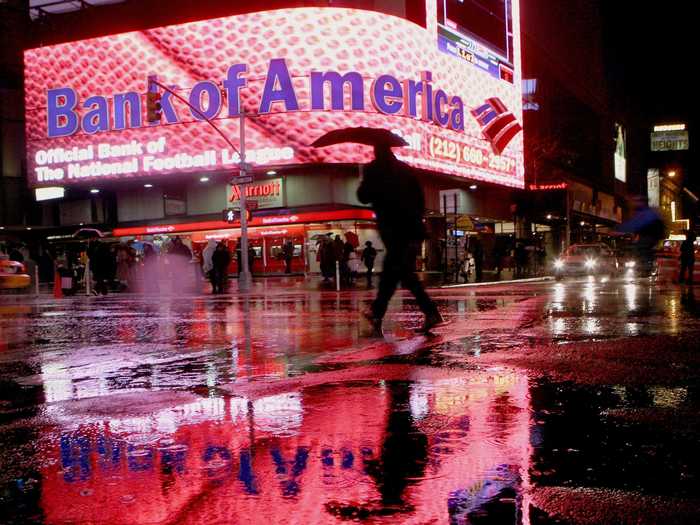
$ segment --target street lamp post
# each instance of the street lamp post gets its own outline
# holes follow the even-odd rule
[[[212,121],[197,108],[169,87],[157,81],[156,75],[149,75],[148,80],[148,92],[150,93],[154,91],[153,87],[157,86],[168,92],[174,97],[185,104],[203,120],[207,122],[225,141],[233,150],[238,152],[240,157],[239,166],[240,170],[239,178],[243,179],[246,175],[248,170],[245,161],[245,113],[242,106],[240,110],[240,133],[239,137],[240,143],[238,149],[230,140]],[[249,290],[252,282],[252,277],[250,271],[248,257],[248,236],[247,231],[246,188],[247,182],[238,182],[241,189],[240,205],[241,211],[241,237],[240,241],[241,255],[240,267],[241,271],[239,279],[239,290],[244,291]]]
[[[239,291],[249,291],[252,282],[252,278],[249,266],[248,249],[248,239],[247,222],[246,185],[241,185],[240,200],[240,207],[241,211],[240,215],[241,231],[240,244],[241,252],[241,270],[239,278]],[[243,178],[247,175],[245,160],[245,113],[242,107],[240,113],[240,124],[239,128],[240,132],[239,152],[240,158],[240,177]]]

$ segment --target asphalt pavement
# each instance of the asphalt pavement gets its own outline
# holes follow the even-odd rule
[[[247,294],[115,294],[102,297],[0,297],[0,508],[3,523],[179,524],[183,523],[310,524],[356,523],[387,524],[593,524],[700,523],[698,437],[700,311],[693,288],[636,280],[587,279],[512,283],[430,290],[448,323],[428,336],[415,333],[423,319],[412,298],[400,292],[390,306],[383,339],[374,337],[360,313],[372,299],[374,290],[310,289],[299,279],[266,280]]]

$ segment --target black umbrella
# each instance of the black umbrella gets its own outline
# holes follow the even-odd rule
[[[82,228],[78,230],[73,234],[73,238],[86,239],[94,239],[104,237],[104,234],[100,230],[92,228]]]
[[[315,140],[311,145],[314,147],[323,147],[348,142],[362,144],[371,146],[382,145],[390,147],[398,147],[407,146],[408,144],[405,140],[392,132],[388,130],[379,128],[359,127],[353,127],[334,130],[327,133]]]

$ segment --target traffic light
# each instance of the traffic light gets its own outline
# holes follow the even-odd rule
[[[239,223],[241,219],[241,212],[237,209],[232,209],[231,208],[223,210],[223,220],[228,223]],[[252,218],[252,214],[251,210],[246,210],[246,216],[248,223]]]
[[[225,209],[223,212],[223,219],[228,223],[233,223],[238,221],[239,219],[239,214],[236,210],[232,209]]]
[[[161,94],[152,90],[147,93],[147,122],[159,122],[161,118],[161,112],[162,108],[161,103]]]

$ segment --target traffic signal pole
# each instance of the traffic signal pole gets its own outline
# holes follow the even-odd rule
[[[240,218],[241,230],[241,236],[240,241],[241,255],[239,264],[241,264],[241,270],[239,278],[239,291],[248,291],[252,283],[252,277],[249,266],[248,247],[247,215],[246,200],[246,185],[240,185],[241,189],[240,196],[241,220]],[[245,153],[245,113],[242,107],[240,107],[240,126],[239,124],[240,138],[239,140],[240,148],[239,154],[240,158],[240,176],[244,178],[246,174]]]
[[[177,99],[186,105],[214,128],[217,132],[233,150],[239,154],[239,161],[240,177],[244,177],[247,173],[247,166],[245,162],[245,113],[241,104],[239,104],[240,111],[239,140],[239,148],[237,148],[223,132],[204,114],[187,100],[168,87],[157,81],[155,76],[149,76],[148,79],[149,84],[147,93],[151,94],[151,84],[159,87],[168,92]],[[241,236],[240,240],[241,258],[239,262],[241,271],[239,278],[239,291],[248,291],[252,283],[252,276],[250,271],[248,253],[247,209],[246,208],[246,190],[247,184],[243,183],[238,185],[241,189],[240,203],[241,213]]]

